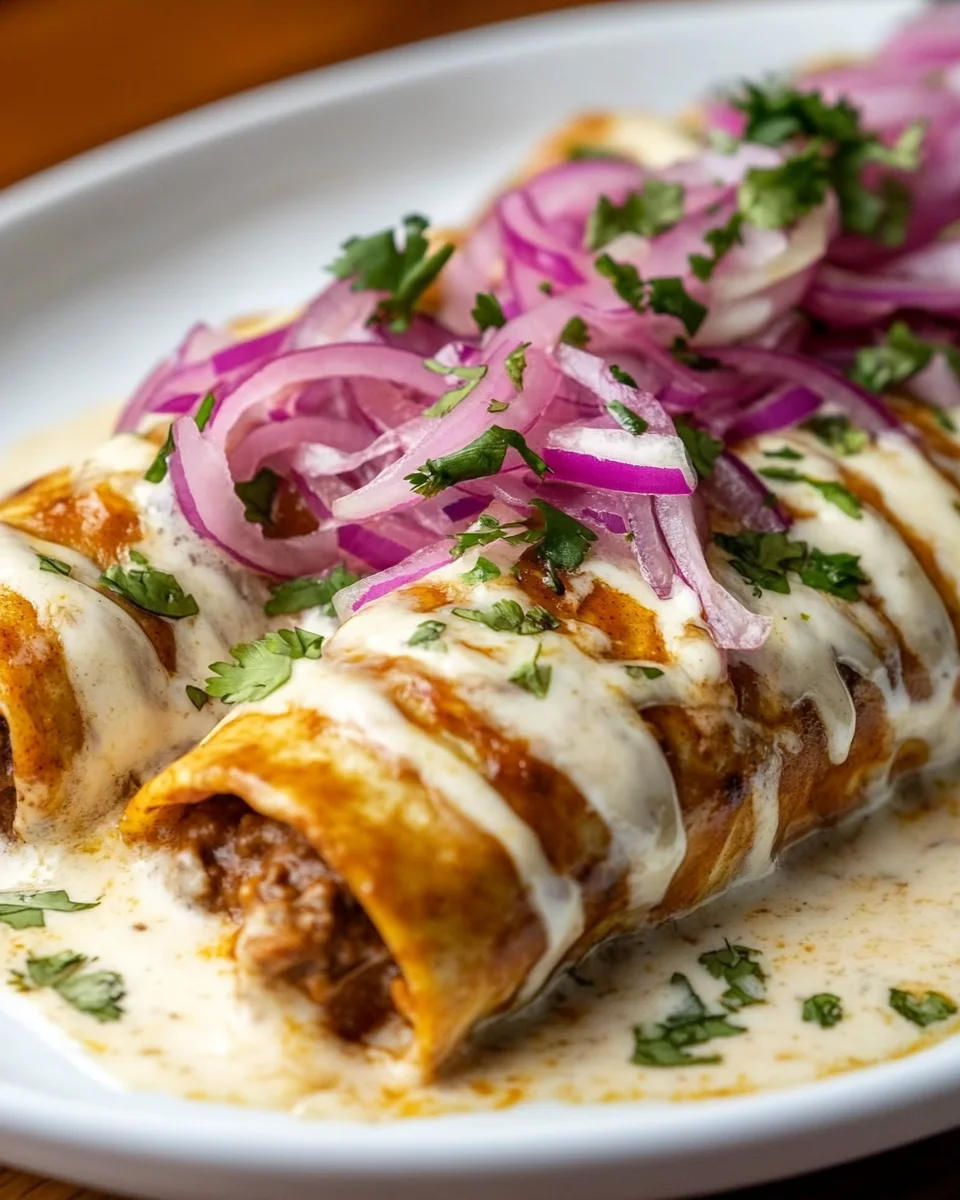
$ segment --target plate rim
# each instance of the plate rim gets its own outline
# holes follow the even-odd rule
[[[483,1176],[521,1168],[608,1165],[654,1156],[663,1161],[695,1151],[698,1159],[735,1146],[740,1153],[765,1145],[802,1143],[829,1129],[851,1133],[894,1114],[909,1116],[887,1139],[890,1147],[952,1126],[957,1120],[941,1101],[960,1090],[960,1035],[899,1059],[804,1084],[709,1100],[595,1105],[524,1104],[501,1113],[434,1116],[370,1122],[298,1119],[287,1114],[176,1100],[168,1108],[122,1107],[122,1096],[105,1095],[103,1104],[55,1096],[33,1088],[0,1082],[0,1134],[90,1151],[92,1145],[115,1161],[151,1160],[234,1170],[259,1167],[279,1176],[304,1172],[365,1181],[394,1174]],[[18,227],[82,196],[230,136],[286,120],[310,109],[496,59],[524,56],[534,35],[540,47],[561,46],[582,36],[585,22],[596,39],[624,27],[677,24],[678,7],[668,1],[626,4],[613,2],[530,16],[445,35],[306,72],[250,89],[128,134],[0,190],[0,239],[16,237]],[[761,7],[766,0],[688,0],[681,11],[703,25],[724,24]],[[918,0],[839,0],[847,9],[879,9],[892,18],[919,8]],[[803,10],[813,21],[836,13],[837,0],[781,0],[783,10]],[[817,1156],[817,1165],[841,1161],[858,1153],[837,1145],[831,1153]],[[409,1133],[442,1128],[445,1138],[428,1142]],[[746,1169],[742,1179],[772,1178],[777,1172]],[[105,1122],[110,1130],[109,1143],[102,1141]],[[547,1112],[551,1120],[528,1125]]]

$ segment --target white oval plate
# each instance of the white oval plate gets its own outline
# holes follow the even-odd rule
[[[674,112],[714,82],[761,74],[822,51],[868,49],[916,5],[910,0],[823,0],[768,4],[619,5],[524,21],[436,41],[298,78],[222,103],[104,148],[0,194],[0,379],[0,444],[127,389],[190,322],[296,302],[315,289],[338,241],[418,210],[444,222],[462,218],[542,133],[579,108],[624,105]],[[371,1125],[302,1122],[288,1117],[120,1093],[78,1069],[76,1055],[8,1022],[0,1034],[0,1161],[158,1200],[318,1196],[353,1200],[521,1197],[525,1200],[648,1200],[734,1186],[834,1163],[941,1130],[960,1120],[960,1039],[907,1059],[788,1091],[699,1103],[596,1107],[524,1106],[504,1113]]]

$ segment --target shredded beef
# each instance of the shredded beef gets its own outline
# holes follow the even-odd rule
[[[205,891],[197,898],[212,910],[228,913],[240,926],[236,952],[239,963],[268,979],[293,983],[321,1007],[326,1021],[339,1037],[357,1041],[378,1027],[394,1011],[389,987],[397,971],[379,934],[338,875],[327,866],[306,839],[291,827],[256,814],[235,797],[216,797],[190,809],[176,828],[177,849],[195,854],[206,874]]]

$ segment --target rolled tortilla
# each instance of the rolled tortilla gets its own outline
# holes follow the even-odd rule
[[[158,451],[155,440],[126,433],[109,440],[82,466],[55,471],[0,502],[0,710],[3,756],[0,789],[0,833],[34,840],[67,828],[83,829],[163,765],[198,742],[217,721],[209,707],[199,712],[185,692],[230,645],[263,633],[267,583],[229,560],[190,528],[174,502],[169,478],[155,485],[143,477]],[[132,565],[131,553],[141,553],[154,569],[172,574],[185,594],[194,596],[200,613],[177,620],[147,612],[101,582],[102,573],[113,564]]]
[[[870,582],[855,602],[807,586],[793,575],[790,594],[754,590],[712,541],[707,555],[714,575],[749,608],[771,620],[771,634],[760,651],[724,652],[713,643],[694,593],[681,582],[661,601],[641,578],[624,538],[603,538],[557,595],[545,582],[534,548],[493,542],[481,551],[501,572],[479,585],[464,579],[476,552],[363,608],[325,643],[323,661],[297,661],[291,681],[259,704],[238,706],[205,742],[146,785],[127,807],[125,835],[172,851],[192,900],[232,914],[240,929],[236,955],[244,968],[307,990],[340,1036],[366,1038],[392,1027],[407,1031],[407,1045],[427,1077],[448,1064],[478,1022],[526,1004],[559,971],[608,938],[674,918],[743,880],[764,875],[787,845],[887,797],[905,771],[943,768],[959,747],[960,491],[923,450],[901,435],[883,435],[855,455],[838,457],[811,433],[794,430],[758,438],[737,450],[757,467],[788,445],[812,477],[840,481],[864,502],[858,520],[803,482],[773,484],[795,519],[790,533],[827,553],[855,553]],[[493,629],[454,610],[488,609],[500,599],[547,610],[557,627],[531,634]],[[536,667],[550,671],[545,696],[520,685]],[[444,625],[434,642],[413,637],[426,619]],[[730,529],[722,513],[709,513],[714,529]]]

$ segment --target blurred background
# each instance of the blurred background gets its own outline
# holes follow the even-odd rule
[[[569,7],[581,0],[141,0],[0,0],[0,187],[110,139],[185,110],[256,85],[344,59],[428,37],[514,17]]]

